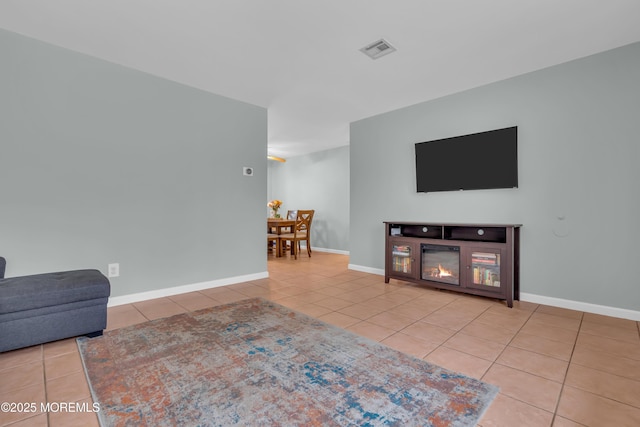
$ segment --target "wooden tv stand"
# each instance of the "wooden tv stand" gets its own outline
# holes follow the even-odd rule
[[[412,282],[436,288],[505,300],[509,308],[513,306],[513,300],[519,300],[519,224],[459,224],[404,222],[385,222],[385,284],[392,278]]]

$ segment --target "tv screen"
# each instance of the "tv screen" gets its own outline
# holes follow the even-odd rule
[[[417,192],[425,192],[509,188],[516,188],[518,184],[517,151],[517,126],[501,129],[461,136],[418,143],[415,143]]]

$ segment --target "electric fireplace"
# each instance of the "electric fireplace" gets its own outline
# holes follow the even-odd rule
[[[426,280],[444,283],[452,285],[459,285],[460,275],[460,246],[421,244],[422,262],[421,279]]]

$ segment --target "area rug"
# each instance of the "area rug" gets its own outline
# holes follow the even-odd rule
[[[94,401],[100,404],[99,419],[102,426],[445,426],[474,426],[498,392],[497,387],[439,367],[263,299],[250,299],[234,303],[170,317],[107,332],[102,337],[78,339],[78,343]]]

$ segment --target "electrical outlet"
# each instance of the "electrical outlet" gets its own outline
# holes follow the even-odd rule
[[[119,277],[119,263],[113,263],[108,265],[108,277]]]

